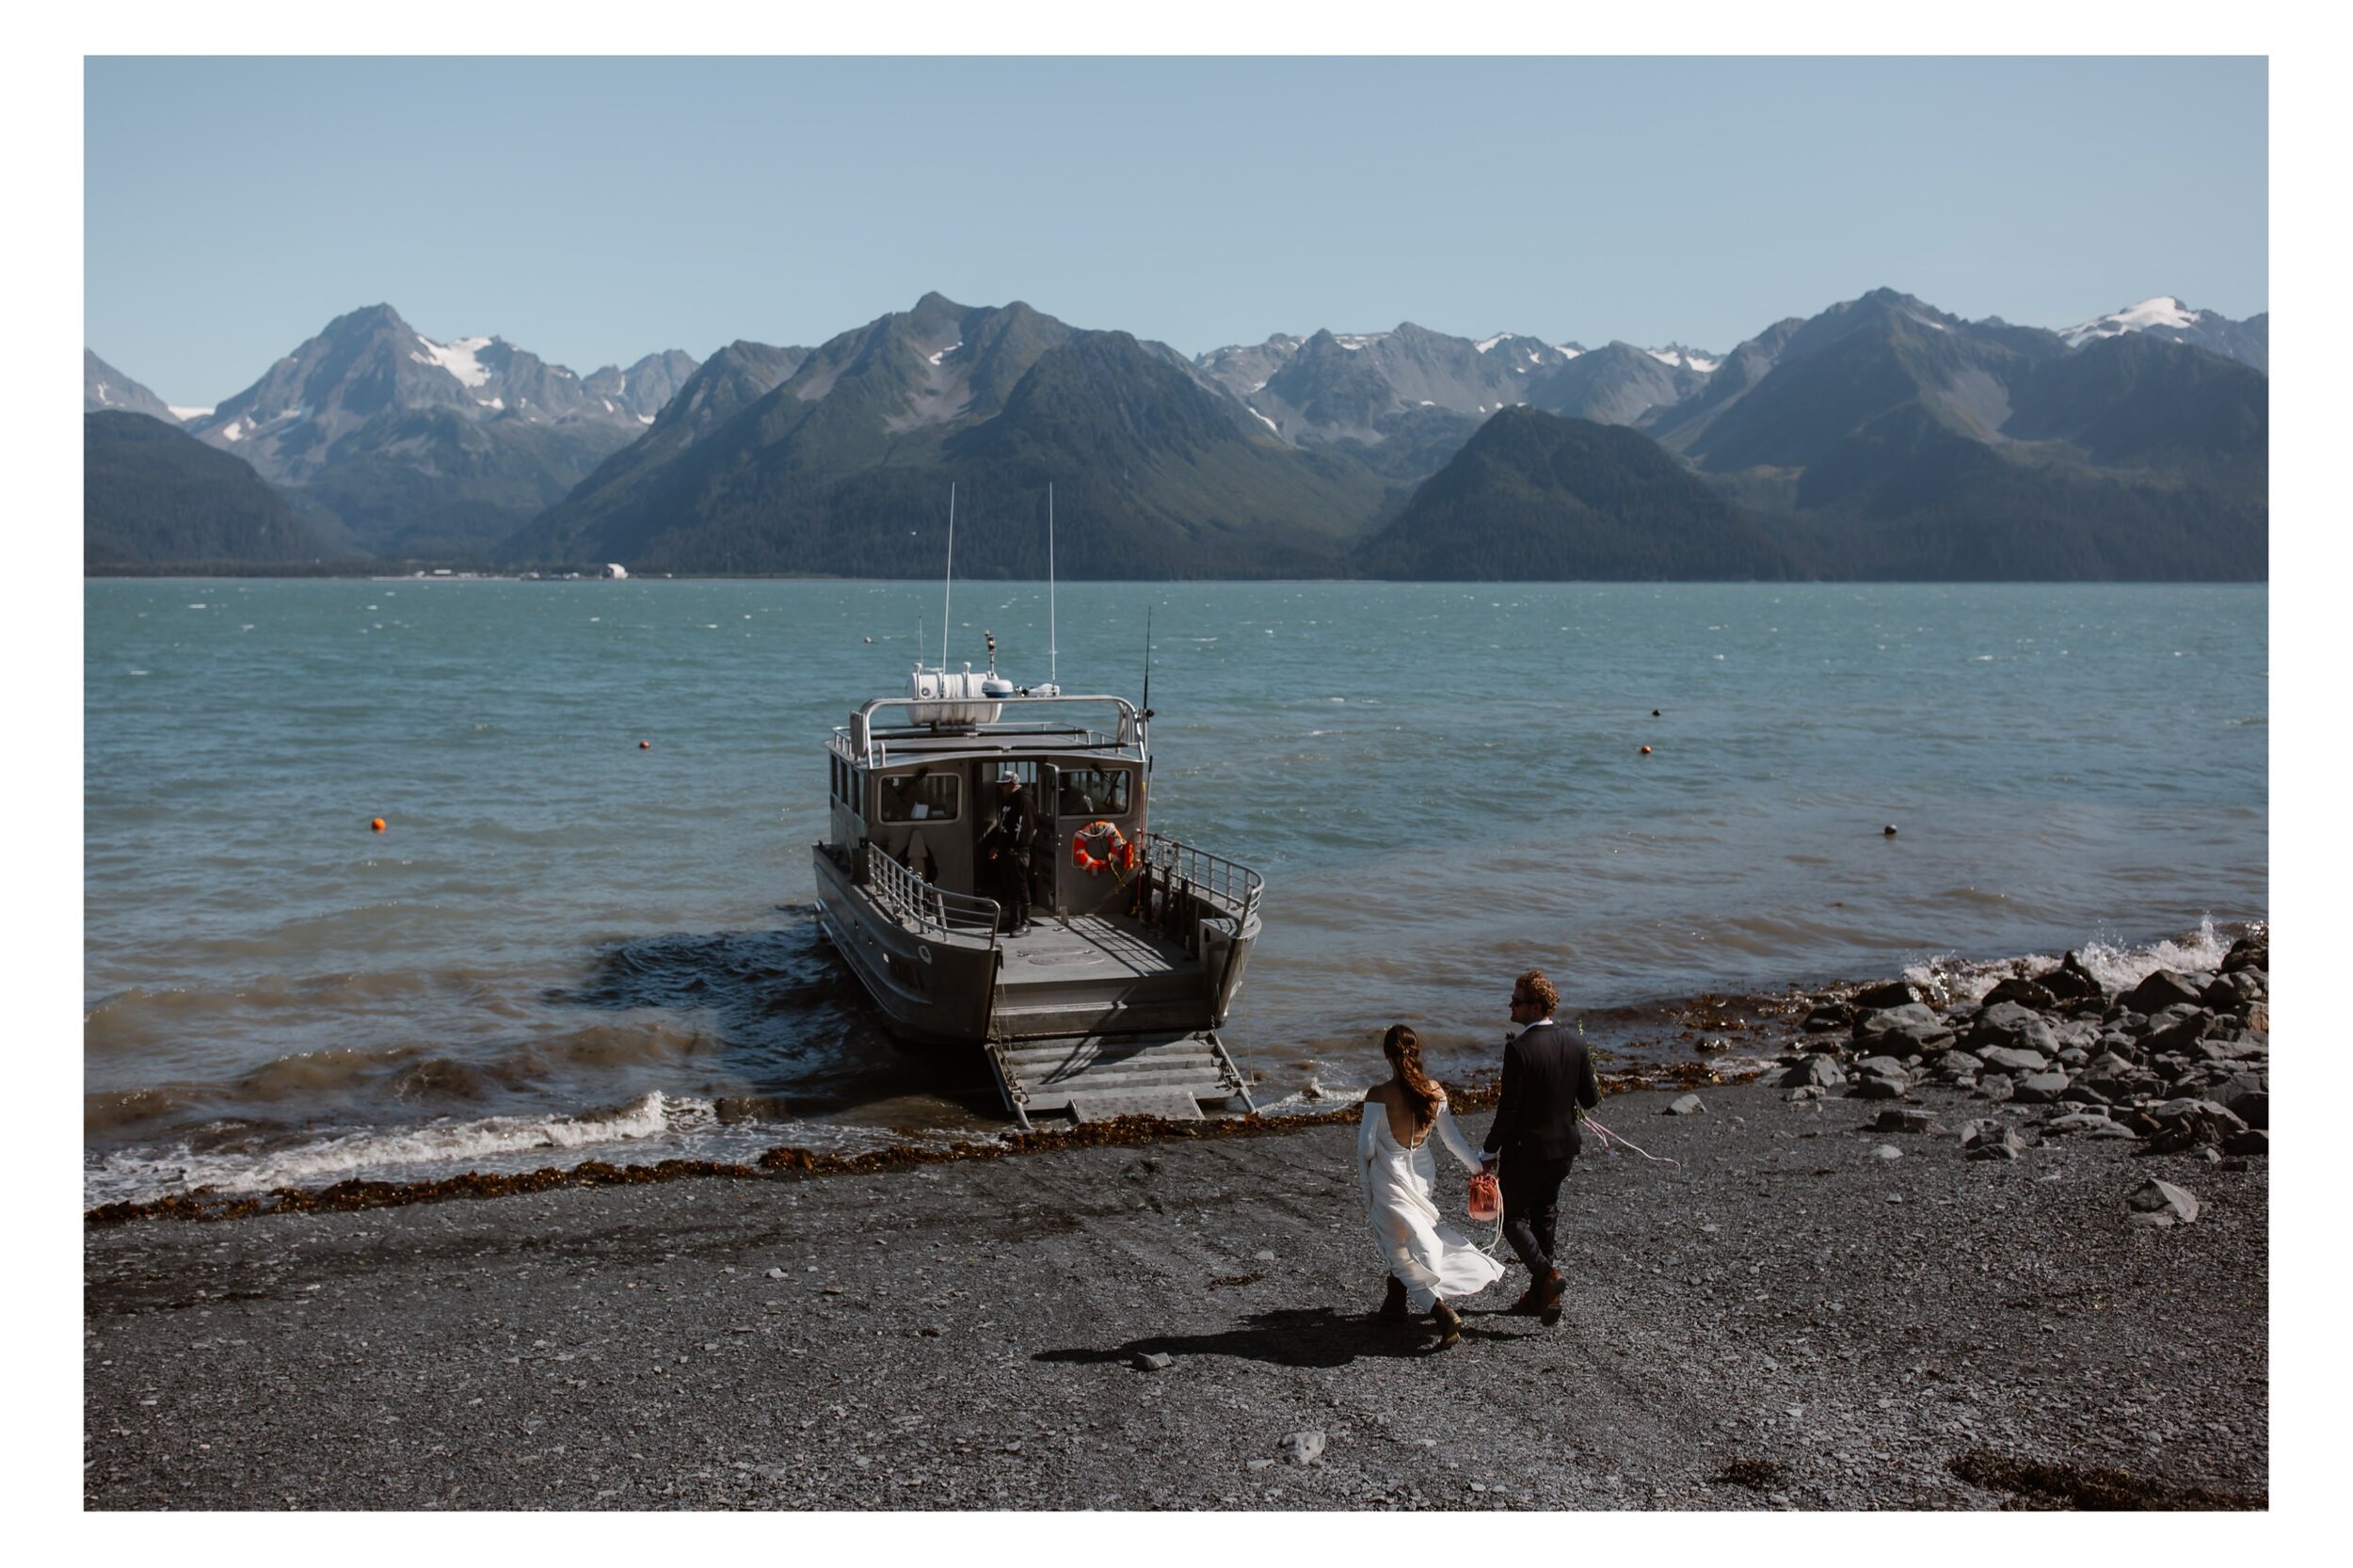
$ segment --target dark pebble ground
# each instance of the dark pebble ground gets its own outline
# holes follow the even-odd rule
[[[92,1509],[1977,1509],[2082,1506],[2265,1507],[2268,1485],[2268,1159],[2153,1152],[2128,1139],[2040,1137],[2009,1159],[1965,1158],[1961,1130],[1979,1117],[2023,1126],[2052,1112],[1925,1082],[1906,1092],[1927,1129],[1877,1130],[1886,1101],[1791,1094],[1772,1080],[1702,1091],[1702,1112],[1665,1116],[1670,1092],[1609,1099],[1601,1119],[1678,1167],[1588,1153],[1562,1195],[1569,1317],[1554,1331],[1499,1311],[1526,1282],[1518,1269],[1467,1308],[1467,1340],[1452,1350],[1371,1321],[1382,1280],[1353,1176],[1353,1128],[1318,1125],[1284,1136],[1051,1152],[866,1173],[701,1180],[203,1223],[150,1219],[85,1227],[85,1503]],[[2196,1195],[2196,1221],[2161,1226],[2127,1206],[2153,1176]],[[1321,1451],[1303,1464],[1283,1448],[1292,1433],[1321,1432]],[[1460,1214],[1462,1173],[1443,1159],[1446,1208]]]

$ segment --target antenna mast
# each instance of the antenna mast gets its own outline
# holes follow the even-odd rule
[[[1055,612],[1055,591],[1053,495],[1052,484],[1049,480],[1048,492],[1048,554],[1049,575],[1049,682],[1054,683],[1058,692],[1058,654]]]
[[[949,612],[952,601],[954,507],[955,500],[954,486],[952,481],[950,509],[948,526],[946,580],[943,596],[943,627],[940,669],[944,676],[947,670],[946,646],[950,626]]]

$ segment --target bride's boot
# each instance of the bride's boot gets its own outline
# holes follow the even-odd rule
[[[1408,1295],[1401,1282],[1393,1274],[1387,1278],[1385,1299],[1376,1315],[1377,1320],[1386,1322],[1402,1323],[1409,1320]]]
[[[1463,1336],[1461,1318],[1454,1308],[1441,1299],[1434,1301],[1432,1316],[1440,1329],[1440,1336],[1436,1349],[1444,1350],[1461,1342]]]

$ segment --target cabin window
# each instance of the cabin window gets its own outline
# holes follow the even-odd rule
[[[1098,818],[1125,816],[1131,808],[1131,772],[1124,769],[1064,770],[1060,776],[1060,791],[1056,812],[1057,816]]]
[[[888,824],[954,820],[960,811],[960,780],[954,774],[927,772],[886,776],[879,783],[880,821]]]
[[[842,776],[843,765],[839,758],[829,758],[830,791],[832,799],[839,802],[843,798]]]

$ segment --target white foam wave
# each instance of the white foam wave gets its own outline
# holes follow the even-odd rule
[[[85,1205],[152,1199],[205,1189],[224,1193],[264,1192],[284,1187],[314,1189],[348,1178],[422,1182],[468,1173],[508,1174],[597,1159],[629,1166],[674,1158],[748,1165],[772,1147],[792,1146],[848,1156],[903,1144],[941,1148],[972,1136],[970,1129],[881,1128],[816,1121],[722,1120],[711,1101],[655,1092],[609,1112],[572,1116],[508,1117],[440,1122],[406,1129],[350,1129],[279,1150],[194,1153],[187,1144],[113,1151],[85,1167]]]
[[[2075,950],[2099,983],[2111,993],[2129,989],[2160,968],[2186,973],[2216,970],[2234,938],[2217,932],[2210,917],[2201,920],[2198,932],[2140,946],[2121,945],[2093,940]],[[1991,961],[1963,961],[1946,955],[1907,967],[1904,977],[1919,984],[1940,979],[1955,1003],[1975,1003],[2005,978],[2043,973],[2058,965],[2062,955],[2034,953]]]
[[[466,1121],[443,1120],[414,1128],[353,1130],[264,1155],[195,1155],[183,1148],[170,1155],[122,1156],[123,1177],[143,1170],[152,1185],[186,1190],[207,1185],[230,1193],[317,1185],[362,1173],[388,1173],[422,1165],[449,1166],[512,1154],[583,1150],[605,1144],[632,1143],[709,1124],[715,1118],[711,1102],[666,1096],[656,1090],[609,1112],[529,1118],[495,1117]]]

